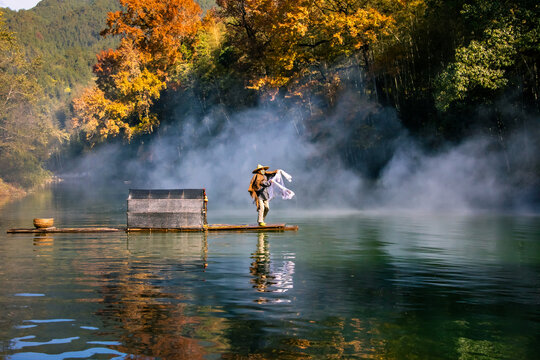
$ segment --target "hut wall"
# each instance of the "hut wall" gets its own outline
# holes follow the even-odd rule
[[[206,210],[205,193],[204,189],[176,189],[172,190],[131,190],[127,202],[127,224],[128,228],[172,229],[185,228],[202,228],[206,223]]]

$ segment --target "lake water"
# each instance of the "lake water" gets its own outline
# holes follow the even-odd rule
[[[357,358],[397,359],[536,359],[540,350],[540,216],[491,215],[401,214],[353,212],[341,213],[272,209],[269,221],[300,225],[299,232],[257,233],[52,234],[48,235],[6,234],[7,228],[32,227],[33,217],[55,217],[57,227],[101,225],[124,226],[127,191],[104,190],[88,195],[77,187],[61,186],[4,206],[0,210],[0,359],[320,359]],[[210,205],[209,223],[253,223],[256,211],[213,211]]]

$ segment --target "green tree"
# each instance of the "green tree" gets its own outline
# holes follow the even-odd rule
[[[469,31],[474,34],[471,39],[467,39],[455,49],[455,57],[437,79],[436,103],[440,111],[448,111],[452,105],[462,106],[468,104],[489,104],[508,89],[518,87],[522,89],[522,98],[525,106],[532,106],[539,110],[539,92],[540,26],[540,5],[535,1],[501,1],[471,0],[462,5],[461,15],[468,24]]]
[[[120,4],[115,0],[42,0],[33,9],[17,11],[5,10],[5,16],[6,24],[10,30],[16,33],[23,51],[28,58],[40,57],[44,65],[37,70],[36,78],[44,91],[44,95],[51,100],[51,106],[62,107],[68,102],[81,86],[85,86],[91,82],[92,76],[92,66],[95,61],[95,54],[104,49],[117,46],[118,39],[112,38],[102,38],[99,34],[105,23],[107,12],[120,9]]]
[[[25,187],[29,187],[38,184],[44,180],[49,174],[43,167],[43,162],[48,159],[51,143],[56,139],[60,139],[61,135],[50,119],[40,106],[39,99],[42,93],[35,77],[36,70],[39,66],[39,60],[29,61],[24,55],[14,34],[7,29],[0,13],[0,107],[2,111],[0,115],[0,177],[8,182],[17,183]]]
[[[509,81],[506,74],[507,70],[515,64],[515,58],[518,52],[516,48],[517,42],[517,36],[514,29],[509,27],[485,30],[485,39],[481,41],[472,40],[468,46],[456,49],[455,62],[451,63],[439,77],[438,86],[439,90],[436,94],[436,104],[439,110],[446,111],[452,103],[464,100],[468,97],[480,97],[493,96],[497,91],[506,87]]]

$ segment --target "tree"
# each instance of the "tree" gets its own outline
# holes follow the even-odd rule
[[[490,103],[512,84],[522,88],[524,97],[538,109],[540,105],[538,99],[539,77],[538,73],[540,44],[538,35],[540,31],[540,7],[537,2],[528,0],[516,1],[493,2],[484,0],[475,0],[463,5],[462,15],[471,23],[472,30],[480,36],[456,48],[454,59],[439,76],[437,84],[436,103],[439,110],[448,111],[452,105]]]
[[[327,68],[345,58],[364,52],[383,35],[388,34],[394,22],[392,17],[381,3],[376,1],[340,0],[325,0],[321,1],[309,0],[292,1],[288,0],[265,0],[261,1],[249,0],[218,0],[217,4],[221,7],[220,14],[227,23],[231,32],[230,42],[242,53],[247,55],[245,61],[253,75],[251,85],[255,88],[277,88],[289,85],[300,79],[315,76],[324,82],[333,79]]]
[[[39,60],[28,61],[22,51],[14,34],[7,30],[0,13],[0,107],[2,111],[0,115],[0,177],[7,181],[29,187],[40,183],[49,173],[43,169],[43,162],[48,158],[51,144],[55,139],[60,139],[61,134],[51,120],[50,116],[40,107],[39,98],[41,94],[41,89],[37,84],[34,73],[39,65]]]
[[[91,66],[95,60],[95,54],[101,50],[116,46],[118,42],[115,38],[104,39],[99,36],[99,32],[102,28],[108,12],[117,10],[121,7],[117,1],[105,0],[43,0],[32,9],[21,11],[5,11],[6,24],[11,31],[15,32],[26,56],[33,57],[39,56],[44,64],[37,70],[36,79],[43,89],[44,95],[50,99],[51,106],[62,107],[68,102],[77,91],[78,86],[87,86],[92,80]]]
[[[150,70],[155,72],[159,75],[165,77],[168,82],[173,81],[178,73],[178,68],[190,54],[190,47],[200,26],[202,12],[198,4],[192,0],[152,0],[148,1],[132,0],[119,0],[124,9],[116,12],[108,13],[107,26],[101,33],[102,36],[111,35],[118,35],[132,43],[134,49],[140,53],[143,64]]]
[[[455,62],[451,63],[440,76],[438,85],[439,90],[436,96],[436,104],[439,110],[446,111],[453,102],[462,101],[476,93],[494,92],[503,88],[509,83],[506,75],[506,70],[515,63],[517,35],[511,26],[500,29],[489,29],[485,31],[485,39],[481,41],[473,40],[468,46],[456,49]]]
[[[101,32],[102,36],[111,35],[121,36],[120,44],[117,49],[104,51],[99,54],[93,70],[97,78],[95,86],[85,91],[82,96],[73,102],[75,116],[72,120],[72,126],[83,131],[91,144],[119,135],[129,140],[134,136],[153,132],[159,124],[158,116],[150,110],[160,97],[161,91],[170,86],[178,86],[182,75],[188,66],[194,40],[201,21],[201,11],[199,6],[191,0],[144,1],[134,0],[120,0],[124,10],[109,13],[106,29]]]
[[[129,40],[123,39],[119,48],[114,51],[105,51],[98,55],[98,61],[94,68],[94,72],[97,76],[96,85],[85,90],[81,96],[73,101],[73,109],[76,116],[72,121],[72,126],[81,130],[86,134],[86,139],[91,144],[122,134],[125,139],[130,139],[135,135],[152,132],[154,127],[159,123],[155,114],[151,113],[150,109],[152,105],[160,96],[160,92],[165,86],[165,82],[142,65],[142,58],[139,52],[134,49]]]

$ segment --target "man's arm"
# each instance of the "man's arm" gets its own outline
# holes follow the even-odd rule
[[[266,171],[265,173],[268,179],[270,179],[274,177],[277,173],[280,170],[278,169],[277,169],[273,171]]]

